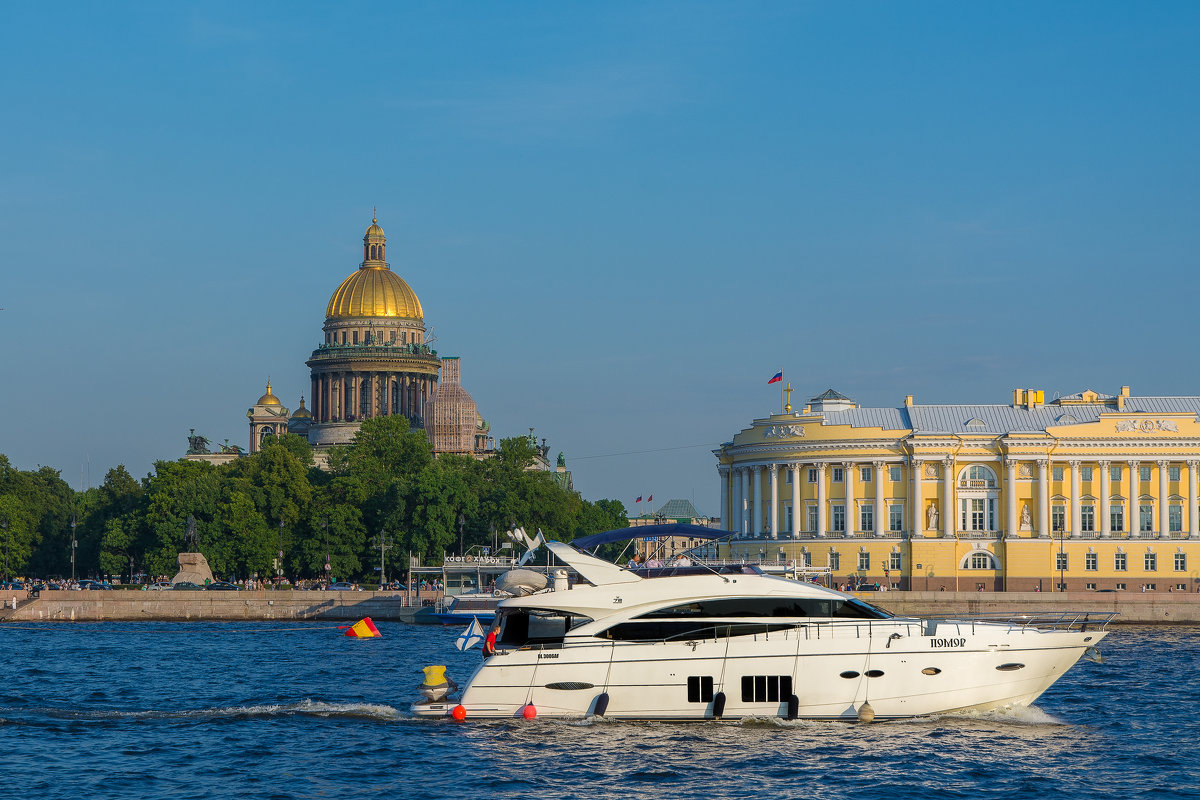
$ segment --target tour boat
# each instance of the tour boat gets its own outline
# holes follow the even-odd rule
[[[770,717],[867,721],[1030,705],[1085,654],[1092,655],[1114,613],[1089,613],[949,618],[899,617],[855,597],[816,584],[762,573],[755,565],[690,566],[646,572],[617,566],[562,542],[545,543],[553,555],[576,572],[580,579],[571,585],[562,573],[544,590],[500,602],[494,653],[487,653],[457,698],[452,694],[414,704],[415,715],[461,719],[601,716],[632,720],[695,720]]]
[[[449,599],[449,603],[444,606],[439,605],[433,615],[442,625],[467,624],[474,618],[484,623],[490,623],[495,619],[497,607],[502,600],[510,595],[494,592],[478,592],[459,595]]]

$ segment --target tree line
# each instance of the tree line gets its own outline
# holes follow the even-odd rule
[[[382,535],[389,575],[405,570],[409,554],[427,563],[439,562],[443,554],[480,545],[491,545],[514,525],[564,541],[594,532],[627,526],[624,504],[608,499],[591,502],[559,485],[551,473],[531,468],[538,454],[526,436],[502,440],[495,457],[483,459],[447,454],[434,457],[424,430],[411,431],[405,417],[391,416],[364,421],[352,444],[330,450],[328,470],[315,468],[308,440],[292,434],[268,438],[259,452],[222,465],[185,460],[155,462],[153,471],[139,482],[121,465],[109,470],[100,486],[76,493],[53,468],[19,471],[0,453],[0,536],[6,575],[68,576],[74,551],[76,575],[174,574],[191,517],[203,552],[216,576],[230,577],[272,576],[279,568],[290,579],[330,576],[343,580],[358,580],[375,575]]]

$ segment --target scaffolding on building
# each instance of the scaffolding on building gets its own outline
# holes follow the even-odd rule
[[[441,363],[441,378],[426,405],[426,427],[435,453],[450,453],[471,454],[476,451],[476,434],[479,418],[475,402],[461,384],[461,366],[459,357],[443,357]]]

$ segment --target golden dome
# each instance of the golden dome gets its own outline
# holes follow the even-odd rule
[[[300,399],[299,408],[292,414],[292,418],[311,418],[312,416],[311,412],[305,407],[305,402],[303,396]]]
[[[280,400],[272,394],[270,382],[268,380],[266,388],[266,393],[258,399],[256,405],[273,405],[277,406],[281,404]]]
[[[377,221],[373,220],[372,225],[366,230],[365,237],[375,237],[386,238],[383,230],[377,223]]]
[[[376,263],[362,267],[345,279],[333,294],[328,304],[326,318],[351,317],[392,317],[416,319],[423,319],[423,311],[418,298],[406,282],[387,267]]]

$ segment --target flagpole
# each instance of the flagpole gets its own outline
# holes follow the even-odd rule
[[[785,382],[782,377],[783,369],[781,366],[780,372],[781,378],[780,382],[781,388],[781,414],[785,413],[784,412],[784,394],[783,389]]]

